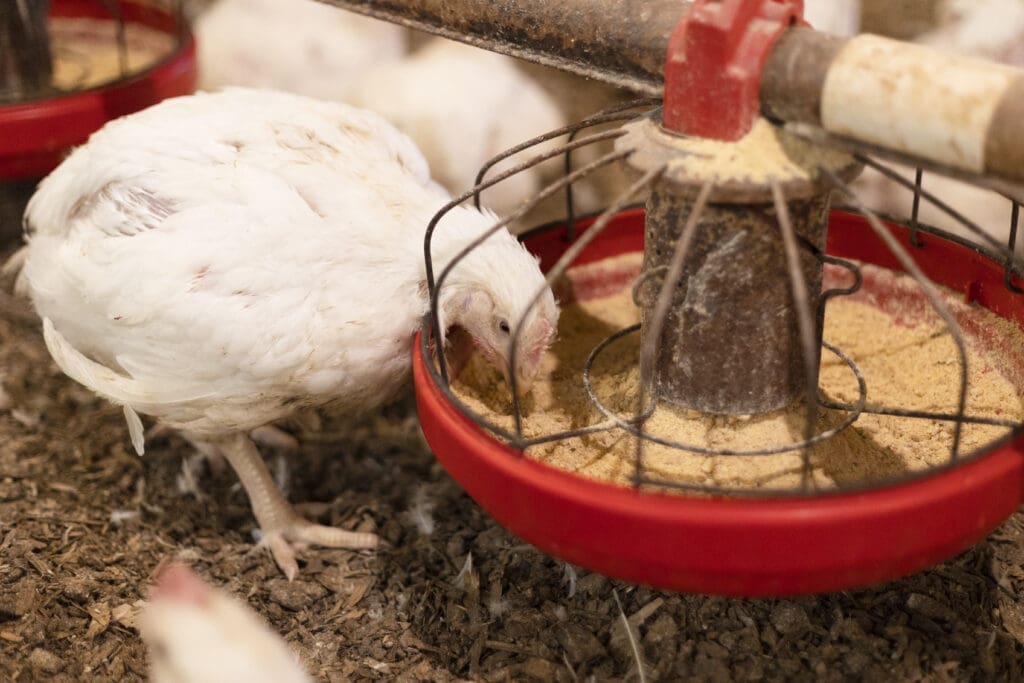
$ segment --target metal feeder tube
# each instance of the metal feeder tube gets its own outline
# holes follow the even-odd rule
[[[792,301],[790,279],[769,186],[762,202],[709,204],[702,212],[684,264],[683,276],[673,291],[672,304],[662,332],[655,363],[653,392],[658,398],[689,409],[718,414],[753,414],[781,409],[802,397],[806,386],[796,308]],[[684,193],[664,182],[653,191],[647,203],[644,260],[644,272],[651,272],[666,266],[693,205],[693,193]],[[830,191],[788,203],[795,234],[824,251]],[[821,292],[822,264],[807,250],[801,252],[801,274],[809,292]],[[644,296],[642,311],[643,330],[653,314],[657,296]],[[820,349],[822,317],[814,312],[815,317],[816,347]]]

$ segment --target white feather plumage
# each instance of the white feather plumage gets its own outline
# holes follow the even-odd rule
[[[28,207],[29,245],[23,272],[37,310],[47,320],[47,342],[56,360],[69,375],[111,400],[195,433],[251,428],[284,416],[297,406],[339,400],[351,407],[375,405],[391,396],[408,375],[410,337],[428,306],[422,291],[422,232],[432,214],[446,200],[430,183],[425,161],[409,140],[369,112],[288,95],[240,89],[176,99],[108,125],[43,182]],[[503,230],[473,260],[496,274],[506,271],[515,287],[477,282],[509,299],[541,284],[535,261]],[[492,223],[489,216],[459,207],[437,230],[441,263]]]
[[[200,87],[209,91],[231,86],[273,88],[324,99],[344,100],[350,83],[366,70],[380,63],[401,58],[408,50],[407,30],[399,26],[336,8],[315,0],[219,0],[197,18],[195,25],[200,73]]]
[[[861,5],[860,0],[804,0],[804,18],[815,29],[824,32],[845,37],[851,37],[857,34],[860,27]]]
[[[939,24],[935,29],[916,38],[915,42],[950,51],[989,59],[1017,66],[1024,66],[1024,0],[943,0],[939,5]]]
[[[532,79],[517,68],[512,58],[445,39],[434,39],[404,60],[378,64],[350,86],[349,99],[351,103],[378,112],[413,139],[429,161],[433,176],[452,193],[461,193],[473,187],[478,169],[493,156],[528,139],[565,125],[567,119],[553,99]],[[542,166],[518,174],[483,193],[483,203],[501,213],[507,213],[542,187]],[[490,177],[516,163],[509,160],[491,170]],[[532,155],[555,146],[557,141],[531,149],[527,154]]]

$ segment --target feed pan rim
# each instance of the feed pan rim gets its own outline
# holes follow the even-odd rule
[[[498,441],[446,399],[427,364],[421,330],[414,345],[414,371],[418,405],[425,435],[441,463],[493,517],[525,540],[554,555],[602,573],[669,589],[742,596],[803,594],[856,587],[901,576],[923,568],[971,546],[1017,508],[1024,490],[1024,431],[1019,430],[989,451],[897,482],[860,490],[772,498],[681,495],[644,491],[589,479],[530,459]],[[831,224],[840,230],[855,227],[860,217],[834,210]],[[622,212],[615,220],[637,223],[643,212],[635,209]],[[965,247],[949,242],[953,258],[962,258]]]

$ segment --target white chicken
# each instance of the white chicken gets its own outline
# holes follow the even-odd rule
[[[307,683],[311,680],[285,642],[242,601],[206,583],[184,565],[170,564],[159,571],[156,585],[140,615],[140,632],[148,648],[151,683]]]
[[[817,30],[836,35],[850,37],[857,34],[860,28],[861,8],[860,0],[804,0],[804,18]]]
[[[195,21],[201,89],[214,90],[230,86],[272,88],[323,99],[344,100],[351,82],[373,65],[401,58],[408,50],[407,30],[399,26],[341,10],[315,0],[219,0]]]
[[[136,450],[143,451],[142,412],[226,457],[246,489],[265,542],[289,579],[298,572],[292,542],[356,548],[376,546],[376,536],[316,525],[296,515],[276,486],[247,432],[308,407],[331,405],[350,410],[367,410],[391,398],[410,376],[411,338],[428,309],[422,239],[430,218],[448,199],[429,179],[426,162],[411,141],[375,114],[343,105],[267,91],[231,89],[221,92],[176,98],[108,124],[42,182],[26,210],[27,239],[19,282],[43,320],[46,345],[63,372],[123,408]],[[558,309],[535,260],[508,231],[501,230],[457,264],[440,292],[442,330],[458,324],[483,354],[507,372],[511,327],[523,320],[516,370],[519,387],[529,389],[557,323]],[[494,216],[459,206],[438,225],[432,250],[436,273],[494,223]],[[536,306],[528,305],[539,291],[545,292]]]
[[[1024,66],[1024,0],[943,0],[939,7],[939,27],[916,38],[915,42],[954,52],[980,57],[1018,66]]]
[[[566,125],[565,116],[554,101],[538,84],[517,68],[512,58],[446,39],[434,39],[404,60],[376,65],[351,85],[349,102],[381,114],[413,139],[428,159],[433,177],[452,193],[461,193],[473,187],[479,168],[495,155],[528,139]],[[482,193],[482,203],[504,215],[541,188],[543,167],[535,167],[508,178]],[[490,177],[515,164],[516,160],[508,160],[490,170]],[[553,142],[532,148],[525,154],[534,155],[557,144]]]
[[[554,101],[538,84],[516,67],[514,59],[445,39],[431,39],[415,53],[407,56],[406,29],[310,0],[220,0],[197,20],[201,89],[214,90],[227,86],[271,87],[298,94],[344,102],[375,111],[412,138],[429,162],[432,176],[452,193],[461,193],[473,186],[480,166],[495,155],[527,139],[565,125],[567,119]],[[483,203],[501,213],[510,211],[541,187],[541,170],[535,168],[519,174],[484,192]],[[493,170],[492,174],[514,164],[509,161]],[[537,154],[545,147],[536,147],[527,154]]]

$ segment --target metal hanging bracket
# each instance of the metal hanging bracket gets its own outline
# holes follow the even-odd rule
[[[803,25],[803,0],[696,0],[689,11],[683,15],[671,36],[666,57],[663,125],[673,131],[726,141],[736,141],[748,132],[761,111],[760,88],[762,68],[775,42],[786,29],[795,24]]]

